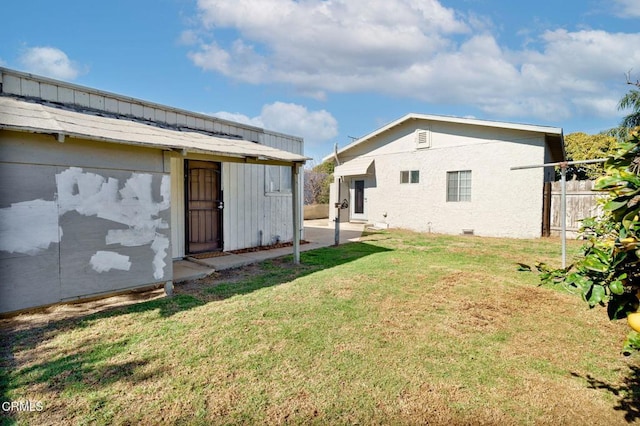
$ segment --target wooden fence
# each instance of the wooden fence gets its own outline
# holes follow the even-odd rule
[[[601,212],[601,208],[597,201],[598,197],[602,197],[602,193],[592,192],[593,185],[593,181],[584,180],[584,181],[573,180],[566,182],[566,208],[567,214],[566,225],[568,238],[575,238],[581,225],[581,219],[588,217],[598,216]],[[550,206],[550,235],[560,235],[561,229],[561,181],[551,183]]]

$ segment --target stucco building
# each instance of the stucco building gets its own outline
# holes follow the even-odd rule
[[[551,127],[422,114],[409,114],[357,140],[325,158],[324,161],[336,161],[335,182],[331,187],[331,221],[339,210],[332,207],[338,202],[347,208],[340,209],[340,221],[361,221],[389,227],[404,228],[425,232],[503,237],[539,237],[548,223],[550,194],[544,192],[545,182],[554,181],[554,169],[550,167],[513,171],[511,167],[561,161],[565,158],[562,128]]]

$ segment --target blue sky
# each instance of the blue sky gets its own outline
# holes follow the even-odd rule
[[[331,152],[334,142],[342,146],[410,112],[438,114],[563,127],[566,134],[577,131],[593,133],[615,126],[623,115],[615,106],[627,89],[624,73],[631,71],[632,80],[640,79],[640,35],[637,24],[640,13],[639,0],[545,0],[531,1],[485,0],[144,0],[25,0],[5,2],[0,30],[0,65],[172,106],[219,116],[305,137],[305,153],[317,161]]]

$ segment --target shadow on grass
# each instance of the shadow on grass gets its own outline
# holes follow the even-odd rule
[[[625,420],[630,423],[634,423],[640,419],[640,366],[629,366],[629,374],[624,379],[622,384],[611,384],[598,379],[590,375],[582,376],[576,373],[572,373],[573,376],[585,379],[591,389],[600,389],[608,391],[617,398],[617,403],[614,407],[615,411],[624,411]]]
[[[207,278],[200,280],[205,287],[202,292],[208,300],[220,300],[250,293],[257,290],[282,284],[313,273],[348,263],[373,254],[391,251],[390,249],[360,242],[356,242],[338,246],[327,247],[301,253],[301,265],[293,265],[291,255],[272,260],[259,263],[254,266],[257,270],[239,279],[233,276],[238,270],[225,271],[225,275],[232,279],[222,279],[221,282],[207,285]]]
[[[128,338],[113,343],[86,342],[76,351],[65,356],[31,366],[21,370],[13,376],[12,382],[13,386],[22,386],[30,384],[43,384],[49,390],[61,391],[65,390],[69,393],[80,393],[106,386],[118,381],[139,382],[146,380],[162,372],[158,371],[140,373],[139,369],[149,363],[150,359],[135,359],[130,361],[115,363],[108,362],[111,358],[129,351],[131,346]]]
[[[35,401],[27,395],[17,397],[13,400],[9,395],[11,389],[19,389],[26,386],[36,386],[46,393],[51,392],[56,395],[64,394],[70,396],[90,393],[120,381],[135,383],[140,383],[159,375],[167,373],[162,369],[158,369],[151,371],[142,371],[153,359],[140,359],[131,353],[132,347],[129,339],[122,339],[116,342],[102,343],[95,339],[83,342],[76,350],[66,355],[35,364],[23,369],[12,372],[3,364],[3,368],[0,374],[0,400],[5,403],[15,402],[20,404],[30,400],[33,404],[44,402],[42,414],[32,413],[34,415],[46,415],[47,406],[45,401]],[[17,412],[3,410],[0,420],[0,425],[10,425],[16,423]],[[129,354],[130,360],[115,362],[110,361],[115,357],[122,354]]]
[[[106,308],[98,312],[34,324],[0,328],[0,403],[11,402],[11,391],[32,384],[46,384],[49,390],[86,391],[118,381],[141,381],[164,372],[138,373],[139,369],[151,360],[137,360],[120,363],[108,363],[112,357],[129,350],[129,341],[125,339],[107,344],[97,342],[86,342],[73,354],[41,363],[19,370],[13,354],[34,348],[62,332],[89,326],[94,321],[139,312],[158,311],[159,317],[166,318],[179,312],[189,310],[213,301],[250,293],[260,289],[281,284],[312,273],[347,263],[377,253],[391,251],[389,249],[366,243],[350,243],[335,247],[328,247],[301,253],[301,265],[293,265],[291,255],[253,265],[257,269],[250,274],[243,275],[243,268],[224,272],[227,277],[240,276],[230,282],[208,284],[202,282],[202,290],[194,294],[177,294],[170,298],[156,299],[133,304]],[[0,412],[0,424],[13,424],[15,420],[12,413]]]

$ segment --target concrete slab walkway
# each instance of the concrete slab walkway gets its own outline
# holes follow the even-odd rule
[[[191,259],[174,261],[173,266],[174,284],[189,280],[202,278],[209,275],[215,271],[235,268],[262,261],[292,254],[292,247],[282,247],[282,248],[237,254],[229,253],[220,256],[203,259]],[[304,240],[309,243],[299,245],[301,252],[334,245],[335,236],[334,223],[326,219],[316,219],[304,221]],[[340,223],[340,244],[354,241],[358,241],[364,229],[364,224]]]

